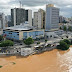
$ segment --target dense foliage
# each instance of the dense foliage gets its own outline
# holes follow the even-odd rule
[[[3,38],[4,37],[0,35],[0,42]]]
[[[59,29],[62,30],[61,26]]]
[[[65,27],[64,25],[63,30],[66,31],[67,29],[66,25]]]
[[[1,69],[3,66],[0,66]]]
[[[71,45],[72,43],[72,38],[71,40]]]
[[[45,40],[45,44],[47,41],[48,40]]]
[[[40,44],[40,42],[37,42],[37,44]]]
[[[67,39],[62,40],[68,44],[70,44],[70,41]]]
[[[60,45],[57,46],[57,49],[66,50],[70,49],[69,48],[69,44],[65,43],[67,42],[61,41],[60,40]]]
[[[25,44],[28,45],[35,43],[34,42],[34,40],[30,37],[25,40],[24,41]]]
[[[68,31],[72,31],[72,27],[70,25],[68,28]]]
[[[9,40],[6,40],[0,43],[0,47],[2,47],[13,46],[15,44],[13,42]]]

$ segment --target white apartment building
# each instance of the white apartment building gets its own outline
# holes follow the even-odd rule
[[[34,21],[33,19],[34,23],[33,21],[33,26],[38,28],[38,12],[34,12]]]
[[[59,22],[59,8],[54,7],[54,5],[53,4],[50,4],[46,5],[46,20],[45,31],[56,30],[60,29],[59,28],[59,24],[58,26]]]
[[[41,9],[39,9],[38,12],[34,12],[34,25],[32,25],[40,29],[45,28],[45,11]]]
[[[4,13],[0,13],[0,29],[4,29],[5,27],[5,17]]]
[[[45,11],[41,9],[39,9],[38,12],[38,28],[41,28],[39,29],[44,28],[45,28]]]
[[[28,21],[30,25],[31,27],[32,25],[32,10],[29,10],[28,8]]]

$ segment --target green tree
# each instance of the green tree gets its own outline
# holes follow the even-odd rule
[[[57,49],[66,50],[70,49],[69,48],[69,45],[65,42],[64,41],[60,41],[59,45],[60,43],[60,45],[57,46]]]
[[[60,29],[61,30],[62,30],[61,26]]]
[[[30,37],[25,40],[24,41],[25,44],[28,45],[35,43],[34,42],[34,40]]]
[[[45,40],[45,44],[47,41],[48,40]]]
[[[72,38],[71,40],[71,45],[72,43]]]
[[[39,42],[38,40],[37,45],[41,43]]]
[[[0,68],[4,67],[0,65]]]
[[[3,36],[0,35],[0,41],[2,41],[3,37]]]
[[[15,44],[10,40],[6,40],[2,42],[1,41],[0,47],[4,47],[13,46]]]
[[[62,40],[68,44],[70,44],[70,41],[67,39]]]
[[[69,26],[68,29],[68,31],[72,31],[71,26]]]
[[[65,32],[67,29],[65,25],[63,29]]]

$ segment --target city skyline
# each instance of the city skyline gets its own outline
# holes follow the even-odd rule
[[[46,4],[50,3],[56,5],[54,6],[60,8],[60,15],[62,15],[66,17],[71,17],[71,16],[72,12],[71,14],[72,4],[72,0],[67,1],[69,0],[63,0],[65,1],[61,0],[57,1],[53,0],[48,1],[50,0],[43,1],[45,0],[38,0],[40,1],[36,0],[32,1],[34,0],[25,0],[27,1],[23,0],[20,0],[22,4],[22,7],[26,9],[32,9],[33,13],[34,12],[38,11],[39,8],[41,8],[45,10],[46,10]],[[20,7],[20,5],[19,0],[8,0],[4,1],[6,0],[1,0],[0,3],[0,12],[2,12],[6,14],[6,15],[10,14],[10,12],[11,8],[15,8],[16,6],[16,8]]]

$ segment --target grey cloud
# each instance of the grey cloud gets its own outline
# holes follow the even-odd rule
[[[36,11],[36,9],[34,9],[33,7],[42,6],[46,4],[49,4],[49,3],[55,4],[58,7],[60,8],[60,13],[63,14],[64,16],[70,17],[72,15],[72,0],[10,0],[10,1],[8,1],[7,3],[0,3],[0,10],[4,11],[4,8],[5,10],[7,9],[9,12],[11,8],[13,8],[15,4],[17,6],[19,5],[19,1],[21,1],[22,5],[24,5],[25,7],[30,7],[33,11]],[[69,4],[71,7],[67,7]],[[5,12],[7,12],[5,11]],[[2,9],[3,9],[3,10]],[[8,9],[9,9],[9,10]],[[62,12],[62,13],[61,12]]]

